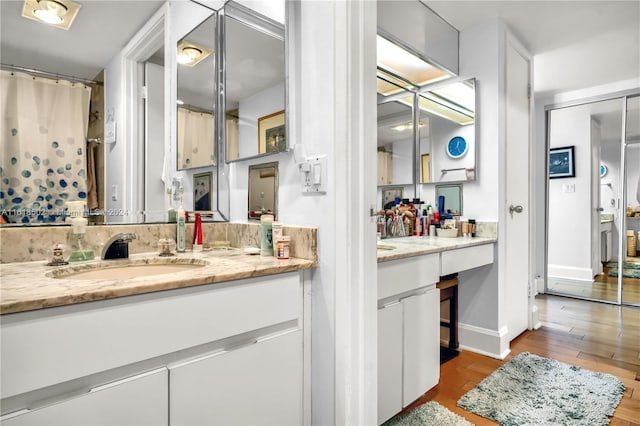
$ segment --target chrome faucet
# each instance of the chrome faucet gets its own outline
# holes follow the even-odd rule
[[[133,240],[137,238],[136,233],[118,233],[110,238],[106,244],[104,245],[101,258],[104,260],[111,259],[115,259],[128,258],[129,255],[128,250],[128,243]]]

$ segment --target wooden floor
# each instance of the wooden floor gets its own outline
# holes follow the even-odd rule
[[[410,406],[407,410],[433,399],[477,425],[496,425],[492,421],[458,408],[456,404],[458,399],[501,365],[516,355],[525,351],[589,369],[615,375],[627,386],[622,400],[609,423],[614,426],[640,426],[640,309],[554,296],[541,295],[536,298],[543,326],[538,330],[525,332],[511,343],[511,354],[503,361],[465,351],[457,357],[441,366],[440,384]]]
[[[554,278],[550,276],[547,284],[550,291],[557,294],[567,295],[585,298],[616,302],[618,289],[617,285],[618,277],[608,277],[608,268],[604,267],[604,273],[595,277],[593,282],[589,282]],[[640,279],[624,277],[623,281],[622,298],[624,304],[640,304]],[[640,263],[640,257],[627,257],[626,262]]]

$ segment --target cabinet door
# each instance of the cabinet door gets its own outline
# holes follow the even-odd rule
[[[439,380],[440,357],[439,352],[439,322],[440,310],[439,289],[434,289],[403,300],[404,310],[404,364],[403,407],[407,406],[437,384]]]
[[[99,425],[168,425],[168,371],[164,368],[159,370],[125,379],[93,390],[85,394],[48,406],[7,418],[1,422],[3,426],[50,425],[76,425],[80,426]]]
[[[402,324],[402,303],[398,302],[379,309],[378,314],[378,424],[382,423],[401,411],[402,407],[402,341],[403,337]]]
[[[170,425],[302,425],[303,390],[303,380],[302,331],[298,330],[260,342],[190,361],[170,368]]]

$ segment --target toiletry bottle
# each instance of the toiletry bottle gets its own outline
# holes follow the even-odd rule
[[[186,224],[185,223],[186,219],[185,212],[183,204],[183,190],[184,189],[180,188],[180,203],[177,214],[177,252],[185,252],[185,228]]]
[[[419,236],[421,236],[422,232],[422,214],[420,209],[418,208],[416,212],[415,223],[414,231],[414,235]]]
[[[273,256],[273,244],[272,233],[273,215],[263,214],[260,219],[261,229],[261,249],[260,254],[263,256]]]
[[[274,248],[274,254],[277,258],[277,254],[275,248],[276,247],[277,247],[278,242],[283,236],[283,234],[282,223],[278,221],[273,221],[272,224],[272,244]]]

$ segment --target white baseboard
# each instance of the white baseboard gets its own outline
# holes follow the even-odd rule
[[[553,265],[549,264],[548,267],[548,274],[549,278],[558,278],[562,279],[584,281],[593,282],[593,272],[591,268],[582,268],[574,267],[563,265]]]
[[[459,323],[458,325],[460,348],[501,360],[505,358],[510,353],[509,342],[507,339],[507,328],[503,327],[499,331],[474,326],[469,324]]]

